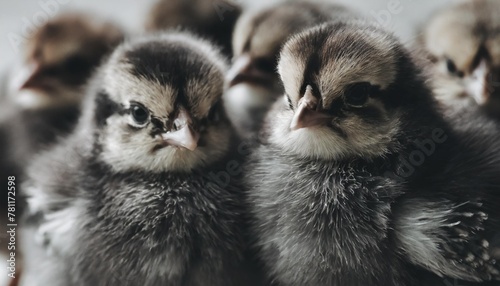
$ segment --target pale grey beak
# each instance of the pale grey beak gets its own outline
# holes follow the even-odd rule
[[[466,86],[467,92],[475,101],[479,105],[484,105],[487,101],[489,97],[489,82],[488,77],[490,73],[490,69],[486,60],[483,60],[473,72],[470,76],[466,81]]]
[[[19,90],[26,89],[34,89],[42,87],[44,84],[42,76],[41,77],[42,71],[42,67],[37,63],[31,63],[33,64],[26,65],[23,69],[23,75],[25,76],[22,82],[19,86]]]
[[[161,134],[162,139],[169,145],[174,146],[181,147],[193,151],[197,148],[197,146],[199,139],[199,133],[195,131],[192,127],[192,120],[188,112],[183,108],[181,108],[176,119],[174,121],[174,125],[176,126],[176,130]]]
[[[313,94],[311,86],[307,86],[304,96],[299,100],[298,107],[291,122],[290,129],[293,130],[326,124],[327,122],[333,118],[329,115],[318,110],[319,101]]]
[[[273,75],[268,73],[264,71],[259,70],[254,64],[254,60],[251,55],[245,53],[236,58],[231,68],[228,72],[226,77],[226,81],[229,87],[231,87],[241,83],[247,83],[261,85],[269,85],[273,79]]]

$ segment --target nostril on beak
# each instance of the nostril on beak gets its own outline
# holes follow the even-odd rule
[[[306,88],[304,95],[299,101],[297,109],[296,109],[289,128],[293,131],[303,128],[326,124],[333,117],[319,110],[320,108],[320,100],[313,95],[313,89],[309,84]]]
[[[173,125],[173,129],[176,131],[180,129],[181,129],[182,125],[181,127],[181,122],[179,120],[175,120]]]

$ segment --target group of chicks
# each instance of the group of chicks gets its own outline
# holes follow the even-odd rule
[[[201,0],[160,0],[152,10],[145,35],[128,37],[116,26],[75,14],[59,16],[40,27],[27,44],[23,68],[10,70],[2,83],[1,174],[15,174],[22,182],[17,192],[27,200],[22,208],[18,248],[23,257],[19,285],[38,286],[103,285],[206,285],[210,286],[253,285],[397,286],[500,285],[500,116],[500,2],[493,0],[471,0],[441,10],[428,21],[415,48],[405,47],[396,36],[354,11],[333,2],[289,1],[246,12],[233,2]]]

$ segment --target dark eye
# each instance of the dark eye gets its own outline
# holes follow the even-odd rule
[[[464,76],[463,75],[463,72],[459,71],[456,66],[454,62],[450,59],[447,59],[446,62],[447,69],[450,74],[456,75],[460,77]]]
[[[446,61],[447,68],[450,73],[455,73],[457,70],[456,66],[452,60],[448,59]]]
[[[370,83],[366,82],[361,82],[359,83],[355,83],[348,87],[344,95],[345,95],[345,99],[344,99],[346,104],[352,107],[362,107],[365,105],[373,90],[373,86]]]
[[[135,122],[141,125],[145,124],[148,121],[149,117],[149,113],[147,109],[141,105],[139,104],[133,104],[131,107],[131,112],[133,119],[134,117]]]
[[[209,120],[212,121],[216,122],[219,121],[219,105],[218,103],[212,107],[209,112],[208,117]]]

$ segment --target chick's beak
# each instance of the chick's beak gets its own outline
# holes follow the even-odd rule
[[[270,75],[258,69],[255,65],[252,57],[248,54],[243,54],[237,58],[236,58],[231,68],[228,72],[226,78],[226,82],[228,83],[228,87],[232,87],[238,84],[245,82],[256,84],[265,84],[270,81]]]
[[[291,130],[297,130],[303,128],[311,127],[326,124],[332,117],[329,115],[318,110],[319,101],[313,94],[311,86],[307,86],[304,96],[299,100],[298,106],[292,119],[290,127]]]
[[[474,100],[478,105],[482,105],[486,103],[489,97],[490,93],[490,80],[488,79],[490,76],[490,69],[486,61],[484,59],[472,73],[470,77],[467,81],[466,86],[467,91]]]
[[[193,129],[192,125],[192,120],[188,112],[183,108],[179,111],[176,119],[174,119],[174,124],[177,130],[161,134],[163,141],[169,145],[173,146],[182,147],[191,151],[194,151],[197,147],[198,142],[199,138],[199,133]]]
[[[23,77],[22,82],[20,85],[19,90],[26,89],[39,89],[43,88],[44,84],[43,79],[43,70],[42,66],[38,63],[33,63],[24,67],[22,71]]]

